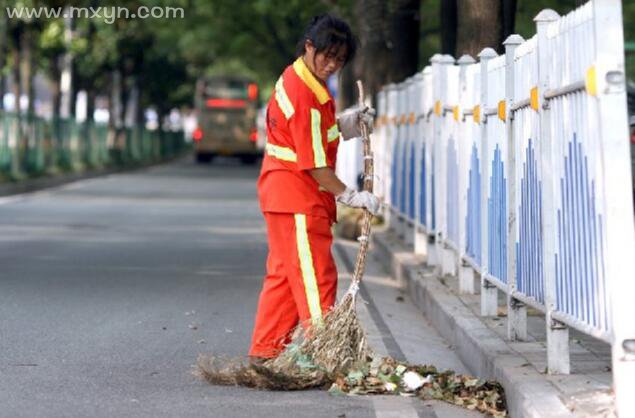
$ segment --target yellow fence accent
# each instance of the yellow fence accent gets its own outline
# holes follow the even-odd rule
[[[597,78],[596,69],[594,65],[587,69],[585,80],[585,87],[588,94],[592,96],[597,96]]]
[[[506,119],[506,102],[505,100],[501,100],[498,104],[498,116],[500,120],[505,121]]]
[[[537,111],[539,110],[539,91],[537,85],[530,90],[530,104],[531,108]]]

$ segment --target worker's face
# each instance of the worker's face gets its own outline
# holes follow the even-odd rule
[[[326,82],[329,77],[336,72],[341,69],[345,62],[347,57],[347,50],[345,46],[333,47],[324,51],[317,53],[315,48],[310,41],[306,41],[305,46],[305,50],[304,61],[314,75],[323,81]]]

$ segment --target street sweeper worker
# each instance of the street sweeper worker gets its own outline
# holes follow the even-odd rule
[[[365,208],[375,215],[381,206],[378,198],[369,192],[353,190],[340,181],[334,172],[339,141],[361,136],[360,121],[371,127],[373,110],[359,107],[346,111],[336,118],[335,103],[326,86],[326,80],[354,58],[356,50],[356,41],[347,23],[327,13],[312,18],[298,46],[295,61],[287,67],[277,81],[267,108],[266,126],[267,140],[261,171],[257,186],[260,205],[266,222],[269,249],[263,286],[259,300],[249,357],[252,363],[258,363],[277,356],[289,341],[291,334],[299,323],[304,327],[320,323],[324,314],[333,306],[336,297],[337,273],[331,250],[332,241],[331,226],[336,220],[336,200],[351,207]]]

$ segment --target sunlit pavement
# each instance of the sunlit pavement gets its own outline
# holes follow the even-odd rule
[[[412,399],[332,396],[324,391],[270,392],[231,387],[213,387],[191,375],[198,354],[212,352],[229,356],[246,355],[266,256],[266,235],[256,198],[257,166],[246,166],[229,159],[199,166],[189,158],[165,166],[77,182],[58,188],[0,200],[0,417],[237,416],[300,416],[315,417],[456,416],[461,411]],[[376,276],[369,285],[370,295],[377,295],[375,321],[366,315],[371,341],[384,341],[385,327],[393,330],[392,336],[410,361],[422,361],[420,346],[443,347],[443,342],[409,303],[393,303],[397,291],[371,266],[368,274]],[[438,357],[459,371],[461,367],[451,350],[436,349]],[[433,343],[420,342],[427,335],[433,338]],[[377,312],[386,320],[377,326]],[[399,341],[404,332],[412,338]]]

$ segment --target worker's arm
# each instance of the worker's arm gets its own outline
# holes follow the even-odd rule
[[[376,215],[379,211],[381,204],[378,198],[368,191],[363,191],[359,192],[349,188],[345,184],[341,182],[330,167],[323,167],[309,170],[311,175],[318,183],[322,187],[335,195],[336,199],[340,202],[351,207],[362,208],[368,209],[372,214]]]
[[[309,170],[309,171],[312,176],[318,183],[322,187],[336,196],[342,194],[346,189],[346,185],[339,180],[332,168],[328,167],[322,167]]]

